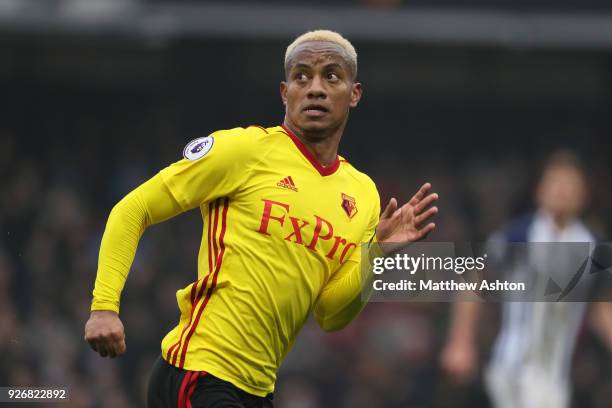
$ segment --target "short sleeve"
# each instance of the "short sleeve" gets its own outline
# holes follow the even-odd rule
[[[187,210],[220,197],[232,196],[246,181],[254,160],[257,131],[243,128],[234,129],[218,131],[208,136],[193,140],[185,148],[183,154],[184,158],[161,170],[160,174],[168,188],[183,210]]]

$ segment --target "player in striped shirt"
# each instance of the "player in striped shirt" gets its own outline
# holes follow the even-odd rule
[[[541,302],[507,301],[502,304],[501,325],[491,358],[485,369],[484,380],[487,392],[494,408],[569,408],[571,400],[570,369],[575,344],[587,303],[569,300]],[[508,268],[509,278],[533,282],[543,288],[552,276],[560,282],[570,282],[580,264],[594,247],[594,235],[580,219],[587,197],[586,176],[576,157],[569,152],[556,152],[546,164],[536,194],[538,208],[534,213],[518,218],[492,235],[489,246]],[[475,376],[477,362],[476,343],[475,339],[480,303],[458,302],[453,306],[453,318],[447,343],[440,356],[444,370],[461,383]],[[595,326],[608,345],[612,347],[612,310],[609,303],[595,303],[592,308]],[[580,284],[571,290],[585,300],[595,281],[583,277],[584,285]],[[602,252],[610,252],[605,246],[601,246]],[[519,249],[526,248],[526,243],[530,243],[529,251]],[[595,252],[593,258],[600,257]],[[586,263],[587,271],[591,264]]]

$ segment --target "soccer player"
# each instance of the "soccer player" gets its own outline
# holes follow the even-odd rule
[[[430,220],[437,212],[437,194],[430,192],[430,183],[424,184],[409,202],[401,206],[392,198],[379,218],[380,204],[375,184],[336,153],[351,109],[357,106],[363,92],[357,80],[357,54],[350,42],[335,32],[320,30],[301,35],[287,48],[285,56],[285,79],[279,87],[286,114],[282,125],[268,128],[252,127],[218,131],[189,143],[183,151],[184,159],[164,169],[123,198],[111,211],[102,241],[90,317],[85,328],[85,339],[99,355],[114,357],[126,351],[124,329],[119,316],[119,299],[141,235],[147,227],[194,208],[200,208],[205,225],[198,260],[198,279],[176,293],[181,316],[178,325],[162,340],[162,354],[152,372],[147,399],[149,407],[270,407],[278,368],[311,312],[323,331],[335,331],[347,325],[365,307],[361,292],[365,284],[361,271],[361,244],[368,243],[377,254],[387,245],[406,244],[423,238],[436,227]]]
[[[485,370],[485,385],[493,406],[497,408],[563,408],[569,406],[571,393],[569,374],[574,346],[586,304],[579,302],[505,302],[502,306],[502,318],[500,332],[497,337],[491,359]],[[513,277],[534,278],[536,282],[546,283],[546,279],[575,262],[577,255],[572,253],[576,246],[545,246],[537,243],[566,242],[585,243],[588,249],[594,241],[594,236],[579,218],[586,204],[587,191],[585,174],[577,158],[571,152],[556,152],[546,163],[536,193],[537,210],[532,214],[518,218],[492,236],[489,242],[502,253],[505,259],[511,259]],[[442,368],[457,381],[463,382],[473,377],[476,371],[477,359],[475,339],[480,303],[460,302],[455,304],[449,337],[441,355]],[[612,347],[611,304],[597,303],[594,307],[595,323],[605,341]],[[512,258],[512,242],[533,242],[532,252],[519,251],[520,255]]]

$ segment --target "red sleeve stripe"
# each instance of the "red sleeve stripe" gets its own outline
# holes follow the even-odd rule
[[[211,247],[211,242],[213,238],[211,235],[211,226],[213,223],[212,213],[213,215],[213,203],[209,203],[208,232],[207,240],[208,244],[208,250],[209,272],[205,278],[196,298],[195,295],[195,287],[197,287],[197,283],[192,287],[191,298],[192,307],[189,321],[182,331],[178,341],[169,348],[167,352],[166,360],[169,364],[176,365],[179,350],[185,334],[190,325],[193,320],[194,312],[195,311],[197,302],[201,299],[203,292],[209,278],[213,271]],[[218,211],[216,211],[214,215],[218,216]],[[215,218],[214,222],[216,225],[217,221]]]
[[[185,340],[178,367],[183,369],[184,365],[185,359],[191,337],[194,333],[203,312],[215,289],[219,272],[221,267],[225,250],[224,238],[226,230],[227,213],[229,208],[229,200],[226,196],[223,203],[223,210],[220,235],[219,236],[219,256],[217,264],[216,264],[212,282],[203,301],[200,306],[195,320],[190,329]]]

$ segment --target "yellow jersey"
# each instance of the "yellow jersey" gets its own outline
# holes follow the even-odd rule
[[[192,371],[205,371],[226,381],[251,394],[263,396],[273,391],[278,369],[311,312],[324,330],[336,330],[344,326],[358,314],[364,303],[360,296],[363,280],[360,269],[361,245],[371,240],[378,222],[380,203],[377,190],[372,180],[338,156],[331,165],[323,167],[294,134],[282,126],[267,128],[252,127],[219,131],[191,142],[185,147],[183,159],[162,170],[158,175],[180,208],[179,212],[199,207],[203,218],[203,235],[198,258],[198,279],[176,294],[181,315],[178,325],[166,335],[162,342],[162,357],[173,366]]]

